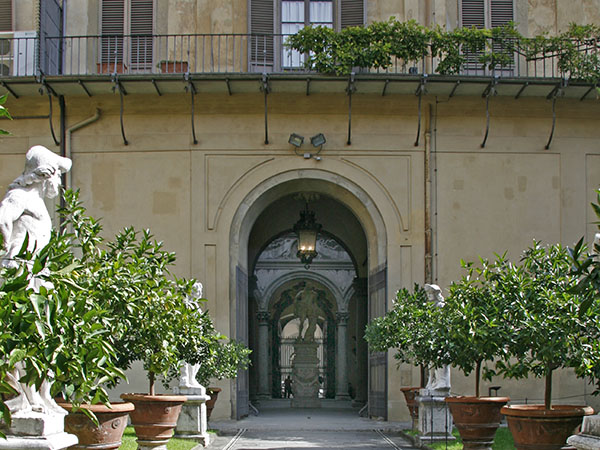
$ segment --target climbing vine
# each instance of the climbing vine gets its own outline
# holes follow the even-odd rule
[[[516,54],[529,63],[554,59],[562,77],[594,82],[600,79],[600,55],[599,51],[600,26],[572,24],[567,31],[552,37],[544,35],[528,38],[521,35],[512,23],[505,26],[489,29],[463,28],[447,31],[440,27],[428,28],[414,21],[400,22],[393,19],[385,22],[376,22],[364,27],[349,27],[338,32],[322,26],[304,28],[294,35],[288,37],[286,45],[291,49],[305,55],[305,68],[327,74],[346,75],[357,69],[387,69],[398,63],[415,66],[429,57],[436,58],[435,72],[446,75],[458,74],[466,68],[475,65],[480,69],[494,70],[509,67],[514,63]]]

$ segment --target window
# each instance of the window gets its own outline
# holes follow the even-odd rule
[[[514,20],[514,7],[513,0],[461,0],[461,24],[463,27],[490,28],[500,27],[505,25]],[[485,70],[477,60],[477,53],[469,57],[469,62],[466,68],[471,70],[475,69],[481,71]],[[512,71],[513,67],[503,67],[502,70],[507,70]],[[501,51],[502,49],[494,45],[494,51]]]
[[[258,71],[269,71],[288,68],[297,68],[302,66],[302,55],[284,48],[285,37],[297,32],[302,28],[309,25],[323,25],[338,30],[351,26],[363,25],[365,14],[365,0],[250,0],[250,31],[252,35],[250,46],[251,66]]]
[[[153,65],[153,48],[154,0],[101,0],[101,32],[102,36],[100,53],[102,66],[102,72],[130,72],[151,70]]]
[[[282,68],[297,68],[302,67],[304,60],[303,55],[295,51],[290,50],[285,47],[286,37],[296,33],[306,26],[321,26],[333,28],[333,0],[327,0],[315,1],[309,0],[281,0],[281,30],[283,46],[282,49]]]

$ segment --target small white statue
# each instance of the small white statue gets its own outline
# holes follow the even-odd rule
[[[37,145],[27,151],[24,172],[11,183],[5,196],[0,205],[0,232],[3,238],[5,253],[0,262],[4,267],[16,267],[19,263],[15,259],[23,244],[25,237],[29,235],[28,251],[38,251],[49,243],[52,227],[51,219],[43,198],[55,198],[60,192],[61,175],[69,171],[71,167],[71,160],[57,155],[45,147]],[[9,384],[19,392],[17,396],[5,402],[13,415],[34,411],[44,413],[60,412],[65,413],[54,401],[50,395],[50,383],[46,379],[37,392],[34,386],[29,386],[19,381],[22,374],[22,367],[17,367],[9,375]],[[43,282],[33,277],[29,285],[34,291],[38,291]],[[44,286],[53,287],[49,283]]]
[[[196,379],[196,375],[200,367],[199,363],[194,365],[184,362],[181,369],[180,376],[179,387],[187,389],[194,388],[203,388]],[[199,299],[203,298],[203,285],[199,282],[194,282],[191,295],[186,297],[186,304],[189,309],[201,309]]]
[[[431,390],[449,390],[451,386],[450,381],[450,369],[448,365],[446,365],[439,368],[429,368],[428,383],[427,381],[426,389]],[[441,288],[437,285],[433,284],[425,284],[424,288],[427,294],[429,301],[434,303],[435,306],[441,308],[445,305],[445,303]]]

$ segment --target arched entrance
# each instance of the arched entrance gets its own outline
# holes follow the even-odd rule
[[[230,289],[234,296],[230,305],[237,337],[245,339],[254,350],[253,366],[247,379],[242,373],[236,382],[234,417],[241,417],[248,413],[244,405],[250,396],[254,398],[280,396],[282,375],[290,368],[285,365],[286,335],[283,331],[288,322],[295,319],[290,309],[291,302],[302,286],[309,282],[317,285],[322,305],[318,320],[322,343],[322,359],[318,368],[323,371],[321,396],[368,402],[370,416],[387,417],[387,358],[383,355],[369,355],[361,333],[368,319],[385,313],[387,293],[387,236],[383,219],[371,198],[361,187],[336,174],[318,170],[301,170],[282,173],[262,182],[247,195],[233,217],[230,239],[231,274],[235,274]],[[319,199],[310,205],[322,227],[321,245],[328,240],[330,252],[344,256],[337,260],[328,259],[326,249],[314,262],[310,270],[306,270],[295,257],[290,231],[302,206],[296,195],[308,192],[319,194]],[[276,249],[281,251],[278,261],[268,261]],[[287,261],[282,255],[292,255]]]

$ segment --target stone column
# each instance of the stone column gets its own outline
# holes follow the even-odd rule
[[[266,399],[271,398],[271,393],[269,383],[269,338],[268,334],[269,328],[269,320],[270,316],[268,311],[258,311],[257,315],[258,323],[258,356],[257,360],[258,364],[257,370],[258,374],[258,399]]]
[[[336,386],[336,400],[349,400],[350,398],[348,393],[347,366],[347,325],[349,317],[349,312],[339,312],[336,314],[337,318],[337,343]]]

